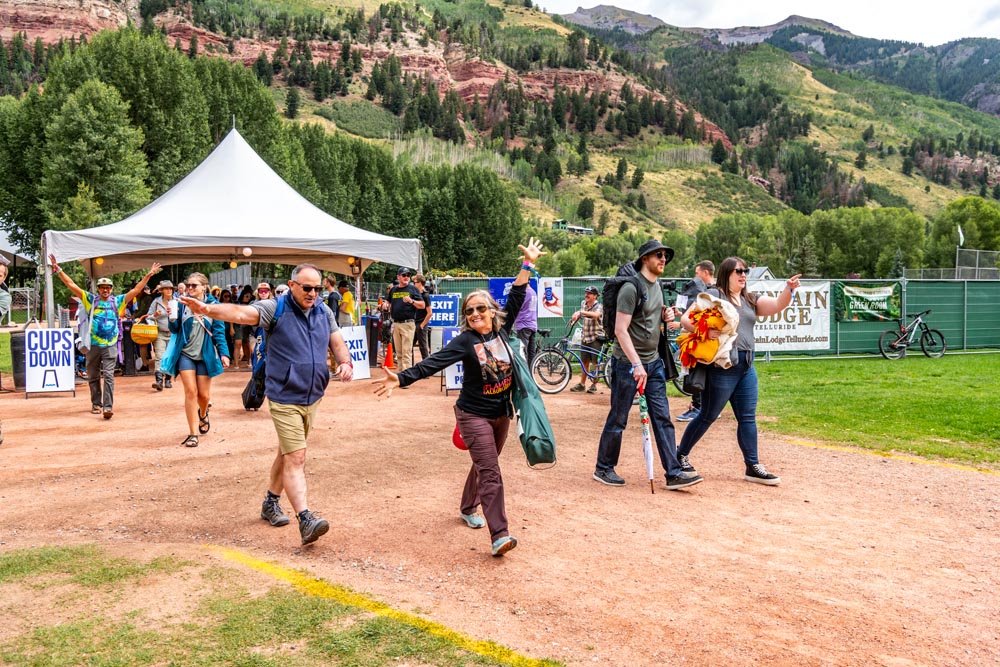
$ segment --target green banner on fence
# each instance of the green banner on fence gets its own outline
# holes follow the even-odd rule
[[[836,317],[838,321],[875,321],[900,319],[901,314],[901,301],[902,289],[900,283],[884,284],[845,284],[838,282],[835,286]]]

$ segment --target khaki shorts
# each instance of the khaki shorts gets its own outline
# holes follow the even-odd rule
[[[322,399],[321,399],[308,406],[298,405],[282,404],[269,400],[269,410],[279,441],[279,448],[282,454],[286,454],[306,448],[306,440],[317,411],[318,406]]]

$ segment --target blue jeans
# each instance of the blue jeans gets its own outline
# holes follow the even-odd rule
[[[637,389],[629,361],[612,358],[611,363],[612,386],[611,390],[611,408],[600,439],[596,469],[601,472],[613,469],[618,462],[622,437]],[[651,424],[661,463],[668,476],[675,476],[682,473],[677,457],[674,425],[671,421],[666,393],[666,379],[664,362],[660,357],[644,366],[647,374],[645,393]]]
[[[702,405],[699,415],[689,423],[683,435],[678,451],[682,455],[689,455],[694,446],[698,442],[721,413],[727,402],[731,404],[737,423],[737,438],[745,463],[750,465],[759,463],[756,412],[758,397],[758,381],[750,352],[740,351],[737,364],[726,370],[714,365],[709,367],[705,389],[702,393]]]

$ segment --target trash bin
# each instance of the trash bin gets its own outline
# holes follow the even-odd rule
[[[381,319],[379,315],[362,315],[362,323],[365,327],[367,343],[369,352],[370,365],[374,368],[377,362],[378,356],[378,346],[380,338],[381,324]]]
[[[12,331],[10,335],[10,340],[11,356],[13,371],[13,377],[15,389],[24,389],[26,385],[25,352],[25,335],[23,330],[21,331]]]

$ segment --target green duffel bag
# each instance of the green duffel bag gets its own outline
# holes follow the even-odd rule
[[[522,342],[515,336],[506,341],[511,351],[514,380],[511,394],[514,411],[517,421],[518,436],[529,465],[533,467],[540,464],[554,464],[556,460],[556,446],[554,434],[539,390],[532,376],[527,363],[522,353]]]

